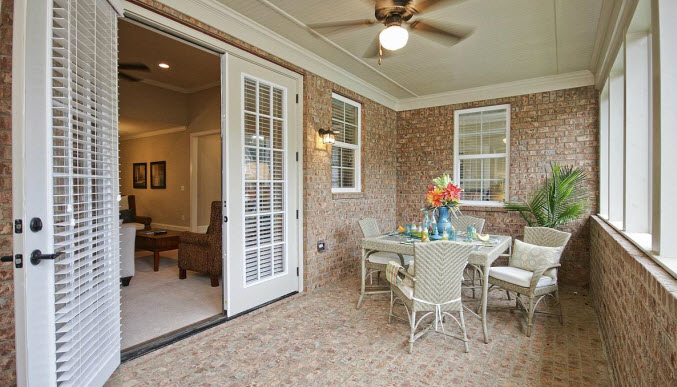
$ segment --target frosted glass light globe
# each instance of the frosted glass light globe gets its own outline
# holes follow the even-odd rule
[[[388,50],[392,51],[397,50],[405,46],[408,40],[408,31],[400,26],[394,25],[388,27],[381,32],[379,36],[380,42],[382,47]]]

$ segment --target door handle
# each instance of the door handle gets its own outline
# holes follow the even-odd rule
[[[13,262],[14,257],[11,255],[7,256],[2,256],[0,259],[1,262]]]
[[[33,265],[37,265],[39,264],[41,260],[53,260],[59,257],[65,253],[61,252],[53,254],[42,254],[42,253],[39,249],[35,249],[31,254],[30,260]]]

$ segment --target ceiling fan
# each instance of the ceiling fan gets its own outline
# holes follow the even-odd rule
[[[473,32],[470,28],[458,26],[437,26],[433,23],[426,22],[417,17],[414,21],[409,21],[415,16],[441,5],[448,6],[463,0],[366,0],[374,3],[375,11],[375,19],[368,19],[312,24],[307,26],[316,30],[329,28],[336,30],[369,26],[377,24],[384,24],[386,28],[378,34],[363,56],[369,58],[379,56],[379,66],[382,62],[383,49],[394,51],[403,47],[407,44],[409,32],[402,25],[408,26],[408,30],[447,45],[453,45],[468,37]]]
[[[139,62],[122,62],[118,64],[118,74],[120,78],[128,80],[128,81],[137,82],[141,81],[143,79],[130,75],[122,71],[134,71],[147,72],[151,72],[150,68],[144,64]]]

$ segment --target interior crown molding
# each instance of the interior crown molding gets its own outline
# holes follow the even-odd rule
[[[528,79],[461,90],[444,93],[427,95],[414,98],[400,99],[397,107],[397,111],[402,111],[430,107],[508,97],[541,92],[586,86],[594,84],[594,75],[588,70],[580,71]]]
[[[180,126],[178,127],[164,129],[148,132],[143,132],[135,134],[125,135],[120,135],[120,141],[124,141],[136,139],[156,136],[161,135],[171,134],[172,133],[183,132],[187,130],[187,126]]]

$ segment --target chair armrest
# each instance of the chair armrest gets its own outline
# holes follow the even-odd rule
[[[180,243],[185,244],[205,245],[209,245],[210,241],[210,234],[201,234],[189,232],[183,232],[179,234]]]
[[[544,272],[550,269],[556,268],[561,266],[561,264],[557,263],[559,264],[548,264],[538,267],[533,273],[530,284],[530,293],[533,293],[539,280],[543,275]]]
[[[135,216],[135,222],[150,226],[150,225],[152,221],[151,217],[143,216]]]
[[[400,267],[398,272],[403,275],[407,278],[408,278],[415,282],[416,280],[416,278],[410,274],[402,267]]]

